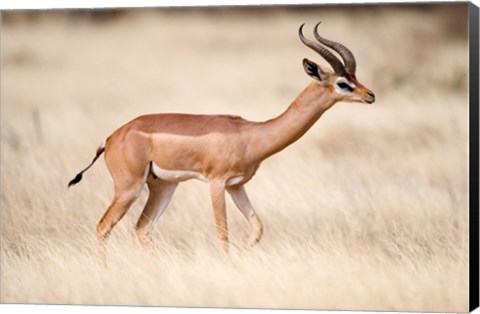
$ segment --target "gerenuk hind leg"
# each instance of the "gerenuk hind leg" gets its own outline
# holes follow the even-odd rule
[[[135,231],[138,239],[144,247],[152,249],[153,247],[149,236],[152,228],[155,223],[163,213],[169,204],[178,183],[164,181],[158,178],[155,179],[151,176],[148,177],[147,183],[149,190],[149,196],[146,204],[139,218],[135,227]]]
[[[97,235],[99,253],[104,265],[106,264],[105,249],[105,243],[112,229],[125,214],[132,204],[138,198],[143,187],[150,169],[147,164],[144,169],[137,168],[135,172],[129,171],[125,168],[121,169],[123,171],[111,171],[115,186],[115,195],[110,205],[97,225],[96,231]]]

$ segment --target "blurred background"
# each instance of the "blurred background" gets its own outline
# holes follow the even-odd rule
[[[177,8],[102,10],[63,10],[2,12],[1,45],[1,170],[2,189],[1,302],[12,302],[299,308],[440,311],[465,311],[468,303],[468,195],[467,191],[468,127],[467,3],[427,4]],[[305,57],[327,66],[325,61],[300,42],[296,31],[305,22],[304,35],[313,39],[312,28],[320,20],[320,34],[344,44],[356,55],[358,80],[376,93],[377,102],[371,106],[341,103],[330,109],[302,139],[265,162],[247,187],[251,199],[265,225],[265,236],[259,246],[247,254],[235,249],[227,261],[217,255],[207,184],[192,181],[181,185],[153,234],[161,255],[148,259],[135,242],[132,229],[147,197],[146,191],[113,231],[108,259],[112,266],[106,271],[97,264],[94,228],[113,196],[113,185],[102,159],[88,172],[80,184],[67,191],[66,183],[90,162],[98,145],[118,127],[141,114],[165,112],[235,114],[254,121],[267,120],[283,112],[309,82],[300,62]],[[250,228],[229,200],[228,211],[231,236],[235,248],[244,244]]]
[[[465,92],[466,81],[467,6],[463,4],[410,5],[389,5],[257,7],[180,8],[113,10],[60,10],[7,12],[3,14],[2,73],[6,79],[2,85],[5,105],[10,104],[11,84],[21,89],[31,82],[31,92],[24,93],[24,98],[31,96],[35,101],[24,101],[44,110],[41,95],[33,95],[36,88],[44,91],[45,97],[66,97],[73,107],[110,109],[136,106],[139,113],[145,113],[144,105],[153,112],[174,110],[180,106],[194,103],[198,111],[211,112],[217,101],[223,103],[222,111],[238,111],[236,105],[249,113],[252,108],[273,107],[273,112],[269,116],[283,109],[305,85],[305,76],[299,63],[306,54],[322,63],[324,61],[299,42],[297,31],[300,24],[306,22],[306,35],[317,21],[323,21],[320,31],[326,36],[345,43],[354,52],[359,64],[358,76],[368,85],[373,86],[380,97],[389,92],[407,93],[414,97],[425,92]],[[63,98],[59,101],[46,101],[51,106],[64,103]],[[44,85],[57,91],[46,94]],[[29,81],[23,80],[22,73],[28,73]],[[252,95],[250,99],[245,99],[245,93]],[[169,97],[175,97],[174,104]]]

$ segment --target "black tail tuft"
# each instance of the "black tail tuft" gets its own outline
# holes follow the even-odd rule
[[[69,187],[76,184],[81,181],[82,177],[82,172],[78,174],[77,174],[75,178],[68,183],[68,187]]]
[[[68,187],[69,187],[76,184],[81,181],[82,177],[82,174],[90,168],[105,150],[105,143],[103,144],[97,148],[96,155],[93,159],[90,165],[83,170],[75,176],[75,178],[68,183]]]

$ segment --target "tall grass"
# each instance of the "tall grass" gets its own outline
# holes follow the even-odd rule
[[[467,65],[466,28],[458,24],[455,35],[445,30],[466,13],[461,5],[438,9],[392,8],[370,9],[270,10],[246,15],[226,10],[213,12],[139,11],[113,21],[89,22],[82,18],[73,21],[53,12],[31,22],[18,20],[13,12],[2,27],[1,202],[1,301],[5,303],[52,303],[345,309],[440,311],[466,311],[468,304],[468,219],[467,166],[468,120],[466,85]],[[107,248],[107,269],[100,265],[96,250],[95,226],[113,196],[113,185],[102,159],[86,173],[81,184],[67,191],[66,183],[92,159],[96,148],[114,129],[137,115],[153,112],[232,113],[253,120],[266,120],[280,113],[309,82],[301,66],[302,57],[324,62],[300,43],[295,32],[303,21],[310,27],[321,18],[323,35],[347,44],[357,56],[359,80],[376,92],[379,101],[373,106],[340,103],[330,110],[300,141],[266,161],[246,189],[266,228],[261,244],[248,251],[243,248],[251,228],[229,199],[227,205],[232,251],[225,257],[217,247],[207,184],[190,181],[180,185],[166,213],[158,221],[153,236],[157,253],[145,252],[137,242],[132,231],[148,195],[146,190],[111,234]]]

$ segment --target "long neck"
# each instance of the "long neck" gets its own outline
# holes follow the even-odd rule
[[[317,83],[313,82],[302,91],[286,110],[276,118],[260,123],[253,129],[250,137],[255,148],[254,159],[261,161],[285,148],[296,141],[306,133],[321,116],[324,112],[330,108],[336,101],[331,95],[327,88],[321,88]]]

